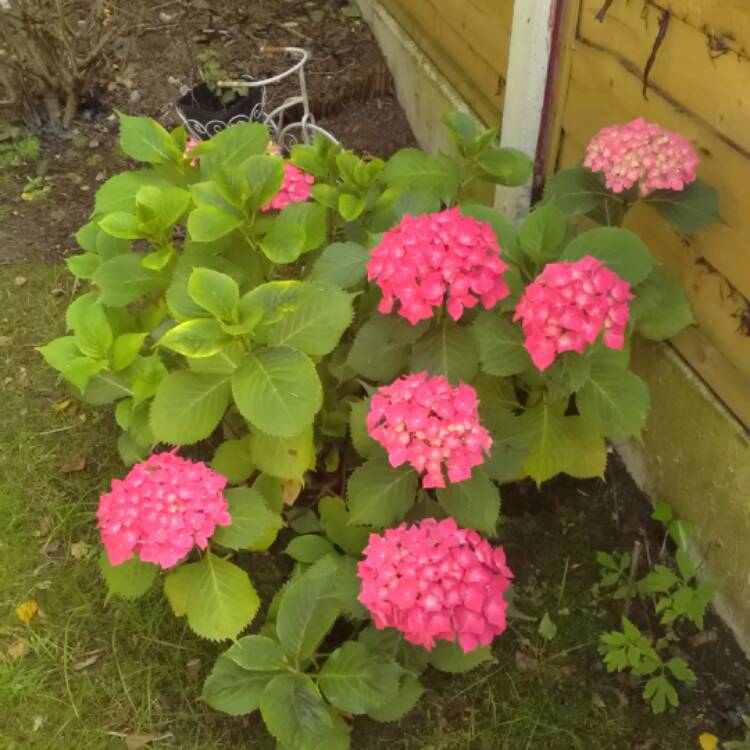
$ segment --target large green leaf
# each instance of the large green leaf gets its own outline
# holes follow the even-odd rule
[[[108,355],[113,342],[113,333],[103,307],[98,301],[88,305],[77,319],[74,334],[75,343],[82,354],[95,359],[105,359]]]
[[[650,399],[647,386],[639,377],[624,367],[616,360],[616,355],[603,351],[592,357],[588,382],[577,392],[576,402],[581,415],[608,437],[638,436],[643,428],[650,405]]]
[[[321,525],[327,537],[337,545],[347,554],[355,558],[359,556],[366,545],[370,533],[368,529],[351,525],[350,520],[351,516],[342,499],[338,497],[323,497],[318,504],[318,509]]]
[[[295,750],[315,750],[319,743],[327,737],[333,726],[333,721],[322,698],[310,677],[302,674],[286,674],[277,676],[267,685],[260,698],[260,710],[267,729],[281,743]]]
[[[430,663],[438,670],[450,673],[461,673],[472,670],[481,664],[490,661],[495,661],[490,646],[479,646],[466,654],[457,643],[449,641],[438,641],[429,655]]]
[[[223,237],[238,228],[245,222],[242,215],[216,205],[205,205],[195,208],[189,215],[187,224],[190,237],[197,242],[213,242]]]
[[[129,212],[118,211],[105,215],[99,222],[99,227],[107,234],[117,239],[130,240],[138,239],[143,237],[147,234],[140,227],[135,215]]]
[[[687,326],[695,322],[690,303],[681,285],[657,267],[651,273],[647,279],[635,289],[635,298],[630,304],[631,317],[638,332],[647,338],[655,340],[662,340],[673,337]]]
[[[189,278],[187,288],[192,301],[211,314],[222,320],[231,321],[233,313],[239,302],[239,286],[235,280],[228,275],[209,268],[198,267],[193,269]]]
[[[308,425],[299,435],[288,437],[279,437],[268,435],[259,430],[253,430],[250,439],[250,454],[255,465],[262,471],[274,477],[302,482],[305,472],[315,467],[315,451],[312,426]]]
[[[211,540],[230,549],[244,549],[252,551],[261,551],[269,548],[284,524],[280,515],[272,511],[261,494],[253,489],[244,487],[226,490],[223,495],[227,501],[231,524],[227,526],[217,526]]]
[[[241,638],[222,655],[247,670],[257,672],[269,672],[286,670],[288,666],[283,649],[277,641],[263,635],[249,635]]]
[[[300,434],[312,421],[322,404],[322,389],[315,367],[304,353],[287,347],[259,349],[248,354],[241,366],[232,376],[232,391],[239,410],[246,419],[270,436],[289,437]]]
[[[481,468],[475,468],[472,477],[463,481],[449,484],[446,488],[437,490],[437,497],[438,501],[445,511],[456,520],[459,526],[474,529],[490,536],[495,536],[500,513],[501,498],[498,488]]]
[[[224,332],[218,320],[200,318],[179,323],[166,331],[157,342],[158,346],[164,347],[187,357],[196,358],[206,358],[215,355],[232,341],[231,336]]]
[[[403,676],[399,690],[395,697],[380,706],[368,710],[367,715],[374,720],[381,722],[398,721],[414,708],[424,692],[424,688],[417,677],[408,673]]]
[[[268,325],[261,325],[256,330],[256,339],[274,346],[288,346],[314,356],[322,356],[329,353],[335,348],[344,332],[351,322],[353,316],[352,295],[337,288],[313,282],[305,282],[297,288],[294,299],[281,314],[280,318]]]
[[[369,652],[363,644],[355,641],[347,641],[330,655],[326,661],[318,676],[318,684],[326,699],[339,710],[355,715],[366,713],[394,699],[398,693],[402,669],[394,660],[384,659],[381,655]]]
[[[243,482],[251,476],[255,469],[251,456],[249,436],[243,438],[226,440],[218,446],[211,462],[211,468],[215,471],[226,476],[231,484],[238,484]]]
[[[442,155],[432,156],[418,149],[408,148],[399,151],[389,159],[382,174],[387,184],[393,187],[431,192],[448,199],[452,198],[457,191],[459,179],[459,170],[456,162]]]
[[[355,470],[349,480],[347,487],[347,502],[350,509],[350,523],[386,527],[402,519],[413,505],[416,496],[418,474],[409,466],[394,468],[390,465],[387,459],[378,457],[369,460]]]
[[[369,458],[378,448],[378,444],[369,434],[367,429],[366,420],[370,404],[370,399],[363,399],[351,403],[350,410],[349,431],[352,444],[359,455],[363,458]]]
[[[565,247],[562,258],[567,261],[573,261],[589,256],[599,259],[608,267],[632,285],[638,284],[648,276],[654,266],[654,260],[648,248],[636,234],[628,230],[611,227],[599,227],[580,234]]]
[[[95,197],[95,212],[98,216],[119,211],[134,213],[135,209],[135,196],[142,187],[148,185],[166,188],[172,184],[163,176],[151,168],[118,173],[105,181],[98,190]],[[95,248],[101,255],[101,235],[97,239]]]
[[[110,563],[106,553],[102,553],[99,562],[100,569],[107,584],[108,596],[115,595],[127,599],[135,599],[147,593],[152,587],[157,576],[159,568],[156,564],[143,562],[136,557],[115,566]]]
[[[532,174],[533,162],[524,152],[514,148],[499,148],[491,147],[482,151],[477,160],[478,164],[483,171],[483,179],[506,186],[516,187],[524,184]]]
[[[570,427],[570,418],[564,415],[565,402],[559,402],[550,404],[543,402],[528,409],[521,417],[523,434],[528,442],[528,452],[525,463],[525,468],[529,475],[538,485],[562,472],[566,472],[569,466],[577,461],[577,451],[581,449],[576,434]]]
[[[663,218],[680,232],[687,234],[693,234],[701,231],[712,225],[723,221],[719,209],[718,194],[715,189],[700,180],[696,180],[681,191],[665,190],[659,190],[649,194],[644,200],[648,204],[653,205]]]
[[[578,166],[561,171],[550,177],[545,186],[544,197],[545,201],[553,201],[562,211],[567,216],[586,214],[612,201],[613,194],[608,191],[600,177],[593,173],[589,169],[582,166]]]
[[[477,373],[479,357],[474,339],[469,330],[445,318],[441,321],[433,323],[427,333],[415,343],[409,362],[410,371],[415,373],[426,371],[431,375],[442,375],[453,384],[470,381]]]
[[[218,659],[205,682],[201,696],[204,701],[213,708],[233,716],[238,716],[248,714],[258,709],[261,694],[270,681],[278,675],[278,671],[251,671],[239,665],[233,660],[222,654]]]
[[[491,375],[500,376],[510,376],[521,372],[532,365],[528,353],[524,347],[524,337],[521,328],[513,323],[505,316],[494,311],[483,311],[478,314],[471,327],[471,331],[479,351],[479,360],[483,371]]]
[[[335,556],[328,556],[321,559],[287,587],[282,596],[277,616],[276,629],[279,640],[290,660],[297,665],[313,656],[319,644],[333,625],[340,612],[340,605],[336,590],[336,576],[338,569],[338,563]]]
[[[276,219],[260,244],[261,249],[268,259],[275,263],[290,263],[298,259],[302,253],[305,246],[306,238],[305,230],[297,224],[290,221],[283,221],[280,217]]]
[[[225,375],[216,375],[183,370],[178,370],[164,377],[157,388],[151,408],[151,427],[157,441],[177,445],[185,445],[195,443],[208,437],[218,425],[229,404],[231,392],[229,378]]]
[[[568,227],[564,214],[553,202],[537,206],[524,221],[519,229],[518,238],[521,247],[526,254],[538,263],[556,258],[558,253],[558,249],[566,235]]]
[[[566,416],[567,428],[577,445],[576,454],[571,456],[567,464],[565,472],[571,476],[581,478],[604,477],[607,461],[607,447],[605,439],[601,432],[592,424],[580,416]]]
[[[327,241],[327,217],[325,208],[315,203],[296,201],[286,205],[279,214],[277,221],[289,224],[297,225],[303,229],[305,234],[305,239],[302,249],[303,254],[322,246]]]
[[[207,551],[200,562],[183,565],[165,577],[164,590],[175,614],[179,616],[187,616],[189,627],[200,636],[211,640],[234,639],[252,621],[260,605],[260,600],[247,575],[241,568]]]
[[[121,307],[129,304],[141,296],[149,292],[166,288],[167,278],[160,272],[145,268],[141,262],[141,256],[129,252],[129,254],[116,256],[105,261],[94,273],[93,282],[99,287],[103,304],[113,307]]]
[[[202,150],[201,157],[201,168],[206,170],[211,175],[218,165],[227,165],[231,167],[236,167],[243,164],[248,157],[265,153],[269,140],[268,127],[259,123],[241,122],[224,129],[212,137],[205,145],[201,145]]]
[[[284,551],[286,555],[299,562],[306,564],[311,564],[328,555],[336,552],[334,546],[325,538],[317,534],[302,534],[293,538]]]
[[[146,117],[134,117],[120,113],[120,144],[125,154],[139,161],[160,165],[168,164],[179,160],[182,155],[168,132],[154,119]]]
[[[345,289],[350,289],[362,281],[366,275],[366,265],[369,258],[369,252],[359,244],[352,242],[336,242],[325,248],[313,266],[310,275],[310,280],[332,285]]]
[[[385,316],[376,313],[359,329],[345,363],[358,374],[375,381],[390,381],[402,371],[407,363],[409,344],[416,329],[403,319],[392,316]]]
[[[260,154],[248,157],[242,164],[240,168],[246,179],[250,190],[250,202],[248,207],[252,210],[256,210],[272,199],[282,186],[284,175],[283,160],[279,157]]]

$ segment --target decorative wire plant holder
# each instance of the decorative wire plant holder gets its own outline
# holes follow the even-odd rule
[[[199,140],[206,140],[225,128],[240,122],[260,122],[268,126],[272,141],[286,151],[299,142],[310,143],[316,134],[320,134],[334,143],[339,142],[331,133],[315,123],[309,104],[304,67],[309,58],[309,53],[301,47],[265,47],[260,51],[265,54],[287,54],[294,61],[284,72],[264,79],[254,79],[247,74],[235,80],[217,82],[218,87],[229,89],[245,89],[251,97],[249,104],[250,108],[234,113],[231,107],[226,112],[227,118],[219,117],[202,122],[190,114],[196,108],[188,106],[188,94],[175,104],[178,115],[191,136]],[[285,99],[281,104],[270,111],[266,111],[267,103],[267,89],[297,74],[299,93]],[[300,119],[289,120],[300,115]]]

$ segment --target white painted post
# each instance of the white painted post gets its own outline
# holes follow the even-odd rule
[[[501,146],[519,148],[532,159],[536,158],[542,119],[542,115],[549,68],[555,12],[555,0],[515,0],[513,15],[501,134]],[[515,222],[521,221],[531,206],[532,184],[531,178],[522,188],[497,187],[494,205]]]

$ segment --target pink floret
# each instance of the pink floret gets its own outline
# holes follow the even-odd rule
[[[289,204],[296,202],[303,202],[307,200],[310,194],[314,180],[313,176],[303,171],[290,162],[284,162],[284,179],[281,187],[274,197],[262,206],[262,211],[276,210],[280,210]]]
[[[644,196],[655,190],[662,189],[680,191],[688,184],[695,180],[699,158],[690,141],[679,133],[671,132],[654,123],[648,123],[642,118],[638,118],[629,123],[607,127],[598,132],[587,146],[584,165],[593,171],[604,173],[606,187],[616,193],[622,193],[638,183],[640,195]]]
[[[358,599],[370,612],[376,628],[393,627],[402,632],[406,640],[430,650],[438,640],[457,642],[465,653],[489,643],[506,629],[506,603],[504,595],[509,587],[512,574],[507,566],[503,547],[493,547],[475,531],[459,528],[452,518],[440,521],[428,517],[414,526],[401,525],[385,531],[382,535],[372,533],[357,571],[362,584]]]
[[[622,349],[629,316],[629,302],[633,297],[629,284],[595,258],[587,256],[577,261],[549,263],[525,290],[515,309],[514,320],[521,320],[526,339],[524,345],[536,367],[542,371],[552,364],[558,355],[566,351],[582,352],[595,342],[602,331],[604,345],[612,349]]]
[[[145,461],[135,465],[123,480],[113,479],[110,492],[101,496],[97,516],[99,530],[111,564],[118,565],[130,559],[137,553],[142,561],[155,563],[164,568],[172,567],[188,554],[195,544],[203,550],[217,526],[227,526],[232,522],[222,493],[227,481],[225,477],[211,470],[203,462],[195,462],[179,457],[172,451],[152,455]]]
[[[422,477],[423,488],[445,487],[444,467],[450,484],[470,478],[472,468],[483,463],[483,451],[488,451],[492,443],[489,433],[479,423],[477,392],[471,386],[463,384],[453,387],[443,376],[427,377],[427,372],[403,377],[389,385],[381,387],[372,398],[367,419],[367,428],[370,436],[385,448],[392,466],[397,467],[408,462]]]
[[[372,249],[367,268],[369,280],[377,283],[383,294],[378,310],[382,313],[390,313],[396,300],[401,304],[397,313],[414,325],[433,316],[434,310],[445,303],[448,314],[454,320],[460,319],[465,309],[474,308],[479,302],[488,310],[510,293],[502,274],[508,267],[500,258],[500,249],[491,225],[463,215],[457,207],[437,213],[403,217],[398,225],[384,233],[379,244]]]

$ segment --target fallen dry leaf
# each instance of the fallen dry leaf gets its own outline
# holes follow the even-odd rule
[[[27,626],[37,613],[38,611],[38,603],[34,599],[23,602],[15,608],[15,613],[19,621],[20,621]]]
[[[280,481],[282,489],[283,502],[288,505],[293,505],[296,500],[299,496],[303,486],[301,483],[294,480],[281,479]]]
[[[66,399],[60,402],[52,403],[51,406],[52,410],[56,412],[62,412],[68,409],[72,403],[71,399]]]
[[[90,550],[90,546],[87,542],[83,541],[79,541],[71,544],[70,547],[70,554],[74,559],[78,560],[85,559],[88,555]]]
[[[166,739],[173,737],[172,733],[159,736],[155,735],[133,734],[126,735],[124,739],[127,750],[141,750],[151,743]]]
[[[21,276],[17,276],[14,280],[14,284],[19,287],[24,285],[28,282],[27,281],[26,277]]]
[[[30,645],[24,640],[19,640],[12,644],[7,650],[7,654],[13,662],[15,662],[25,657],[30,651]]]
[[[699,742],[701,750],[716,750],[718,746],[718,737],[710,733],[702,733],[699,738]]]
[[[86,466],[86,456],[82,456],[78,458],[65,463],[61,467],[61,471],[64,473],[68,473],[79,472],[84,470]]]
[[[79,671],[91,666],[97,662],[99,658],[101,651],[97,651],[90,654],[87,658],[73,664],[73,669]]]

